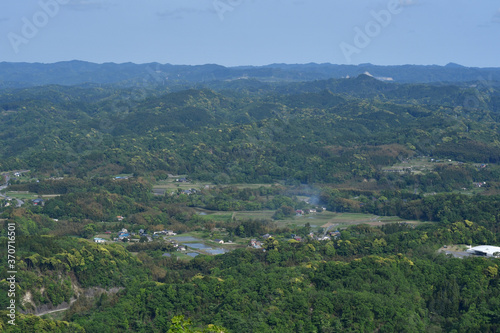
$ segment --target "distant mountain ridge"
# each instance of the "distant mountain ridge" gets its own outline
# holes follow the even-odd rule
[[[248,66],[226,67],[214,64],[199,65],[193,66],[152,63],[144,64],[124,63],[120,64],[112,63],[99,64],[75,60],[50,64],[34,63],[18,63],[0,62],[0,87],[23,87],[53,84],[66,85],[97,84],[116,84],[124,86],[153,85],[163,85],[167,86],[218,81],[230,81],[240,79],[254,79],[264,82],[298,82],[350,77],[355,77],[365,73],[380,79],[403,83],[456,83],[486,81],[500,81],[500,68],[484,68],[466,67],[452,63],[445,66],[429,65],[413,65],[381,66],[370,64],[351,65],[319,64],[314,63],[304,64],[272,64],[264,66]]]

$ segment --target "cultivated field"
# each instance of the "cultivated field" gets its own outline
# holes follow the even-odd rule
[[[193,188],[196,189],[202,189],[206,187],[222,186],[229,187],[235,187],[239,189],[245,188],[256,189],[262,187],[270,187],[274,184],[216,184],[208,182],[199,182],[195,181],[181,182],[177,182],[175,179],[186,178],[186,175],[179,175],[165,180],[159,181],[153,186],[153,190],[157,189],[168,190],[174,190],[181,189],[185,190]],[[280,184],[275,184],[276,185]]]
[[[396,216],[386,217],[382,217],[370,214],[354,213],[338,213],[327,211],[309,214],[300,216],[296,216],[282,220],[274,221],[278,226],[282,227],[286,226],[291,227],[302,227],[308,222],[314,231],[320,228],[325,228],[331,225],[340,228],[358,224],[368,224],[374,226],[397,222],[421,223],[417,221],[407,221]],[[215,211],[217,212],[197,209],[200,212],[205,213],[204,218],[213,220],[226,221],[233,218],[237,220],[248,219],[256,219],[271,220],[275,210],[249,211],[227,212]]]
[[[60,194],[42,195],[38,195],[38,194],[26,191],[10,191],[5,193],[6,196],[13,198],[22,200],[26,200],[35,199],[41,197],[45,199],[53,198],[59,196],[60,196]]]

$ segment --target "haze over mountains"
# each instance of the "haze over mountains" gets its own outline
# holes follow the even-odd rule
[[[117,84],[125,86],[135,86],[143,84],[169,86],[173,85],[242,79],[255,79],[265,82],[286,82],[322,80],[326,79],[351,77],[366,73],[380,79],[402,83],[442,83],[452,82],[456,83],[480,81],[500,81],[500,68],[485,68],[465,67],[452,63],[445,66],[429,65],[378,66],[371,64],[352,65],[318,64],[314,63],[304,64],[274,64],[263,66],[249,66],[227,67],[211,64],[193,66],[152,63],[146,64],[125,63],[121,64],[109,63],[99,64],[75,60],[50,64],[34,63],[20,63],[0,62],[0,87],[25,87],[51,84],[68,85],[93,84]]]

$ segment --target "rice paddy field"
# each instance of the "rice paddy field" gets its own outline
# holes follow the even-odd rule
[[[327,211],[309,214],[300,216],[296,216],[282,220],[274,221],[278,226],[282,227],[286,226],[290,227],[303,226],[307,223],[311,224],[312,229],[326,228],[330,226],[334,226],[338,228],[346,227],[350,225],[363,224],[368,224],[374,226],[397,222],[422,223],[417,221],[410,221],[402,219],[396,216],[378,216],[370,214],[354,213],[338,213]],[[275,211],[271,210],[253,211],[224,212],[216,211],[210,211],[197,209],[200,214],[204,214],[204,218],[216,221],[227,221],[231,219],[239,220],[246,219],[258,219],[271,220]]]

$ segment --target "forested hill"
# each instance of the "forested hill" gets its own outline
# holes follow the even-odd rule
[[[494,83],[487,89],[483,87],[465,88],[449,85],[436,87],[432,85],[384,83],[364,74],[356,78],[296,83],[255,91],[251,89],[213,91],[205,88],[173,91],[166,89],[139,89],[108,87],[81,87],[48,86],[0,91],[0,137],[2,141],[0,168],[6,170],[29,168],[53,174],[89,174],[102,167],[140,173],[157,170],[181,174],[188,173],[198,179],[212,179],[223,173],[230,181],[260,182],[293,179],[303,182],[335,182],[352,176],[371,177],[383,166],[392,165],[398,158],[416,155],[431,155],[459,160],[463,162],[492,163],[500,160],[498,130],[500,94]],[[392,145],[391,152],[380,150],[382,145]]]
[[[473,68],[452,64],[441,66],[406,65],[398,66],[379,66],[370,64],[350,65],[318,64],[313,63],[292,65],[280,64],[274,64],[263,66],[250,66],[228,67],[212,64],[192,66],[153,63],[143,64],[124,63],[120,64],[110,63],[98,64],[80,61],[70,61],[50,64],[32,63],[0,63],[0,87],[21,87],[51,84],[69,85],[88,84],[119,84],[123,86],[149,85],[174,86],[180,84],[190,84],[202,82],[224,81],[242,78],[256,79],[267,82],[292,82],[322,80],[333,78],[354,77],[367,72],[384,80],[407,83],[419,83],[442,82],[454,83],[476,81],[500,81],[500,68]]]
[[[7,314],[11,284],[6,280],[8,264],[0,266],[0,331],[11,332],[363,332],[500,332],[500,258],[469,257],[465,245],[500,245],[500,83],[487,76],[489,70],[468,69],[453,65],[426,72],[426,68],[409,68],[416,76],[468,82],[393,82],[372,77],[393,74],[376,72],[375,67],[349,78],[332,78],[335,65],[279,65],[255,68],[227,68],[219,66],[163,66],[102,64],[76,62],[51,65],[18,64],[20,68],[1,71],[8,82],[0,90],[0,257],[8,258],[15,225],[17,326],[9,325]],[[36,86],[22,84],[27,76]]]

